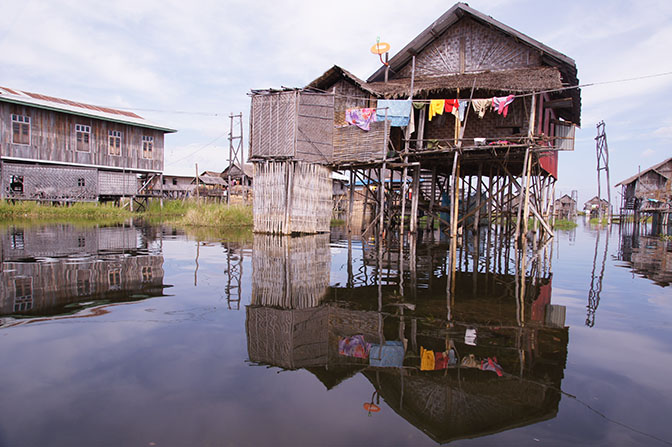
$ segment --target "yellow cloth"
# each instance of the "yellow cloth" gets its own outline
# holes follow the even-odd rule
[[[429,121],[431,121],[432,117],[436,115],[442,115],[445,108],[445,100],[432,100],[430,101],[429,110]]]
[[[421,371],[435,370],[435,359],[434,352],[430,350],[427,350],[421,347]]]

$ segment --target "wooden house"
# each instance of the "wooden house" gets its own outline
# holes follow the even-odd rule
[[[576,202],[573,198],[566,194],[563,195],[563,196],[555,200],[554,205],[554,214],[556,218],[563,219],[569,219],[575,217],[577,213],[577,206]]]
[[[632,213],[637,216],[641,213],[651,214],[656,218],[662,218],[661,222],[669,222],[669,216],[672,211],[672,157],[642,171],[637,174],[614,185],[622,187],[622,193],[621,214]]]
[[[171,199],[183,199],[188,198],[195,194],[195,187],[194,176],[168,175],[164,174],[161,179],[162,185],[154,184],[152,189],[162,191],[163,197]]]
[[[471,211],[457,209],[462,191],[483,191],[486,199],[477,203],[474,212],[492,215],[511,214],[511,208],[526,214],[515,219],[519,226],[527,226],[528,215],[540,221],[547,235],[553,235],[548,221],[553,202],[552,193],[557,176],[558,151],[573,150],[575,126],[580,125],[580,95],[575,61],[569,57],[462,3],[457,3],[422,32],[365,81],[336,65],[302,89],[252,91],[251,160],[266,163],[290,159],[351,172],[362,184],[378,178],[378,193],[369,188],[375,209],[374,216],[381,216],[380,235],[385,225],[409,219],[411,232],[416,230],[419,212],[441,221],[456,235]],[[379,117],[364,130],[347,122],[346,110],[374,107]],[[406,124],[400,126],[383,116],[394,101],[413,101]],[[269,225],[271,208],[255,207],[255,219],[266,222],[265,231],[275,231],[279,226]],[[501,210],[503,194],[520,196],[519,206]],[[284,221],[290,221],[296,201],[279,199],[270,203],[287,203]],[[432,115],[446,104],[460,104],[453,113],[448,112]],[[441,219],[440,208],[446,209],[453,203],[449,220]],[[263,190],[257,190],[257,199],[268,200]],[[279,220],[284,215],[280,210],[273,210]],[[283,170],[274,175],[289,177]],[[406,188],[418,193],[405,194]],[[539,192],[530,198],[530,190]],[[511,101],[506,107],[497,105]],[[310,107],[319,112],[307,112]]]
[[[220,176],[227,181],[230,176],[232,185],[240,185],[249,187],[253,185],[254,171],[254,166],[250,163],[243,163],[241,167],[235,162],[223,170]]]
[[[161,174],[164,164],[164,135],[176,130],[154,124],[132,112],[91,105],[44,95],[0,87],[0,197],[10,199],[66,202],[107,200],[138,195],[151,178]]]
[[[584,203],[583,210],[585,214],[591,217],[596,217],[600,214],[606,216],[608,213],[610,205],[608,201],[604,199],[599,199],[596,195],[592,198]]]

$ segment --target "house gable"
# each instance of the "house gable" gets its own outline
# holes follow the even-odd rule
[[[468,17],[464,17],[447,29],[443,34],[428,45],[416,56],[415,76],[437,76],[457,73],[533,67],[541,66],[541,59],[540,52],[515,40],[511,37],[491,27],[486,26]],[[394,77],[411,77],[411,64],[406,64]]]

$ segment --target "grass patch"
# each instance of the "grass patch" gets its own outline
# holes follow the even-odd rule
[[[609,219],[605,218],[600,219],[595,217],[596,218],[591,218],[589,221],[590,224],[596,225],[598,224],[602,225],[606,225],[608,224],[608,220]]]
[[[575,222],[570,220],[564,219],[557,219],[554,224],[553,227],[554,229],[563,230],[570,230],[575,228],[579,225]]]
[[[128,210],[108,204],[80,202],[65,206],[57,206],[35,202],[23,201],[15,203],[11,203],[4,200],[0,202],[0,221],[24,221],[38,219],[42,221],[57,222],[75,222],[92,221],[97,223],[102,222],[121,222],[127,219],[132,218],[136,215]]]
[[[187,226],[209,227],[228,228],[253,226],[252,207],[242,205],[202,204],[198,206],[187,210],[186,214],[177,221],[177,223]]]

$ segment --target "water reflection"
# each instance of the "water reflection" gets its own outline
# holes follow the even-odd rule
[[[7,316],[2,319],[3,325],[15,324],[26,319],[77,314],[84,316],[105,313],[99,306],[115,302],[132,301],[163,295],[163,258],[158,247],[154,247],[154,230],[121,226],[104,228],[78,228],[67,225],[52,225],[23,228],[12,226],[3,232],[1,238],[1,262],[0,315]],[[84,309],[93,309],[88,313],[79,313]]]
[[[466,237],[459,244],[419,243],[415,238],[382,244],[375,240],[335,242],[334,246],[347,250],[347,281],[329,286],[329,236],[289,237],[255,236],[253,259],[253,296],[246,310],[247,350],[252,364],[281,367],[286,370],[306,369],[330,389],[360,373],[371,383],[373,397],[365,403],[362,418],[381,410],[379,398],[391,409],[437,442],[481,436],[555,417],[557,412],[567,355],[568,336],[564,306],[552,305],[552,280],[550,246],[538,246],[523,254],[495,236]]]
[[[660,234],[657,229],[646,225],[627,224],[620,227],[619,249],[616,259],[624,262],[623,266],[630,269],[635,274],[647,278],[663,288],[672,284],[672,237]]]

